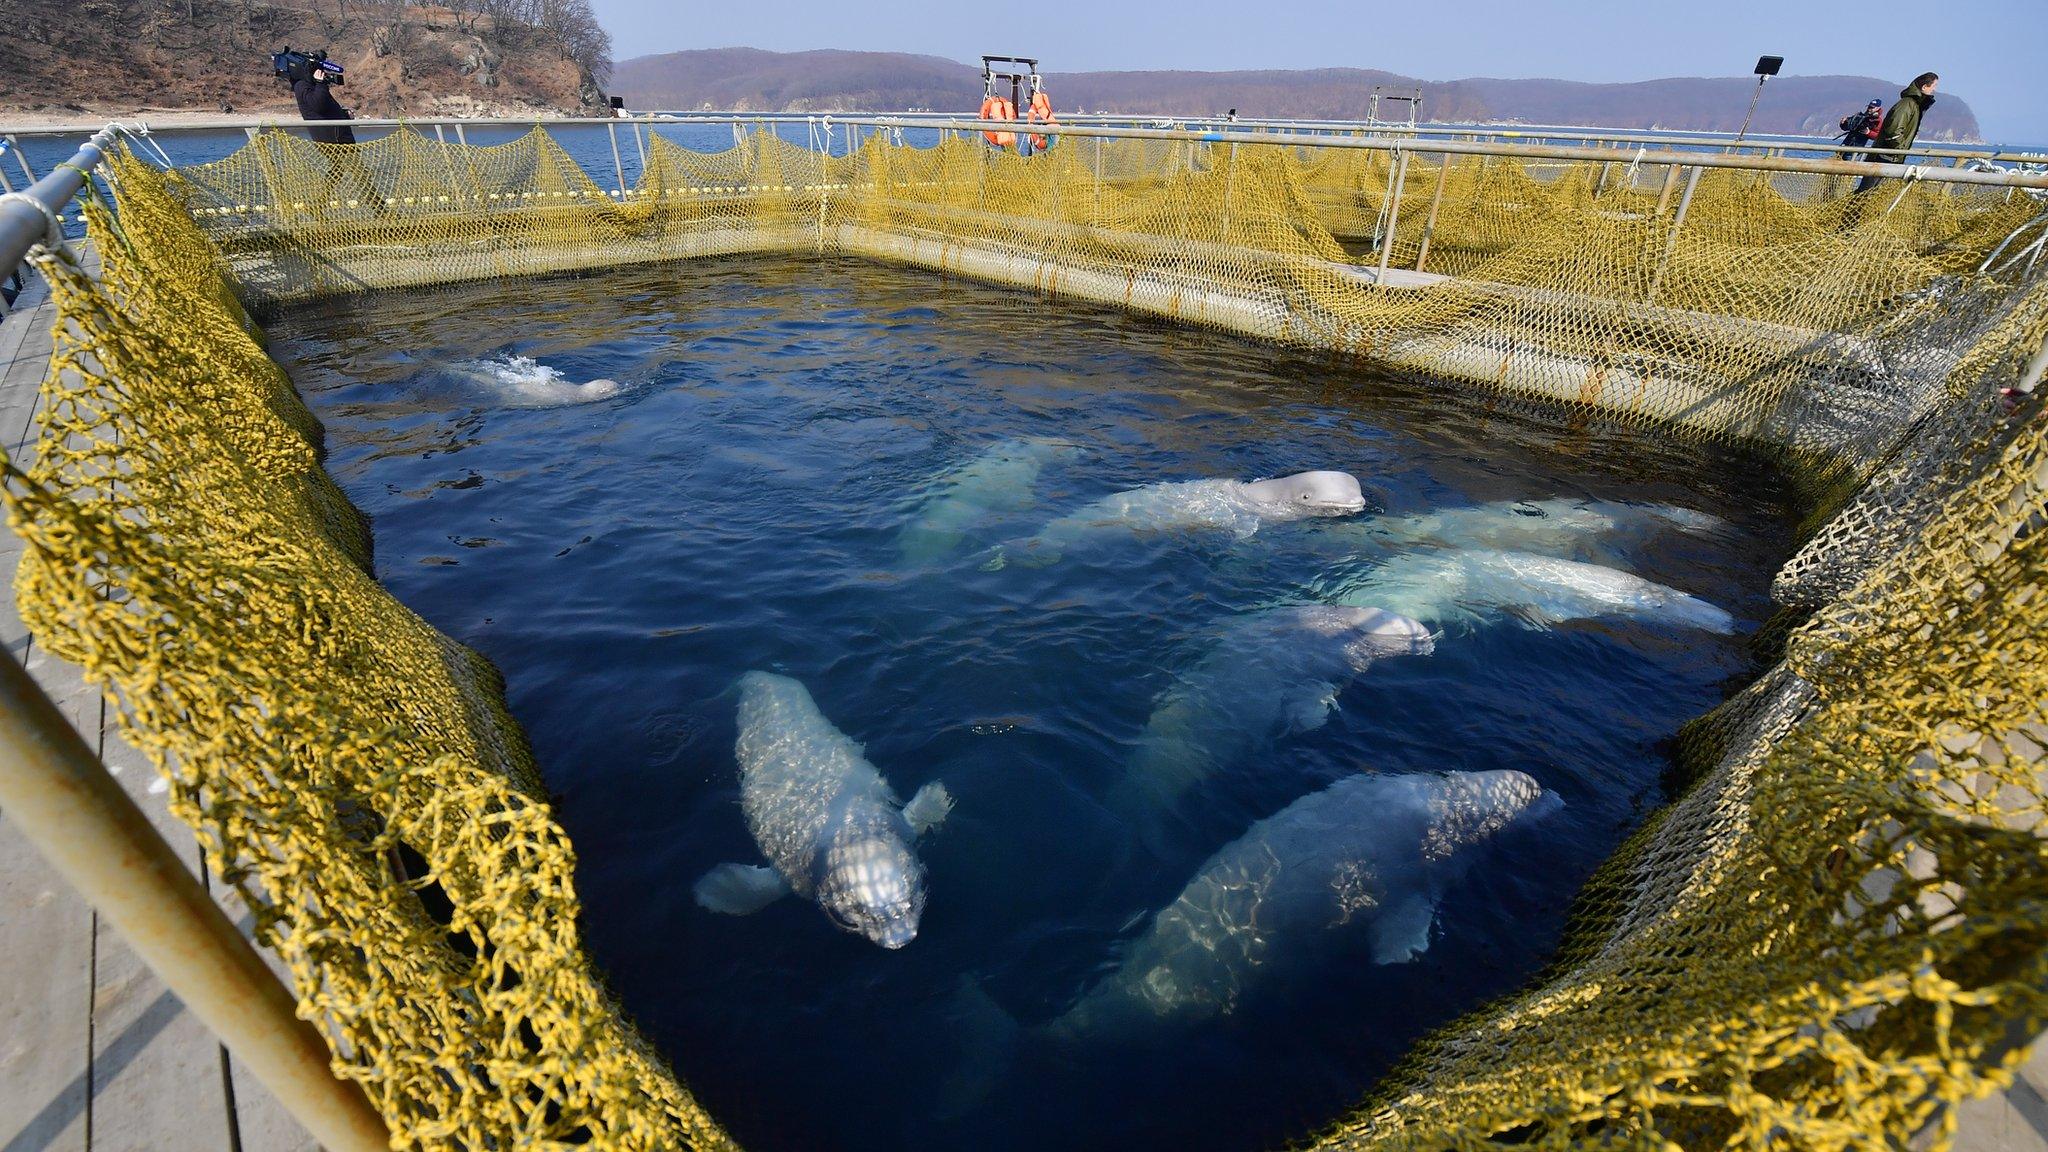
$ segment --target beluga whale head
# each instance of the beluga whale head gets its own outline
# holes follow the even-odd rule
[[[1319,605],[1311,609],[1318,630],[1344,637],[1347,660],[1355,670],[1362,671],[1374,661],[1391,656],[1428,655],[1434,651],[1436,633],[1415,619],[1379,608],[1338,605]]]
[[[1346,472],[1318,470],[1244,484],[1244,494],[1277,518],[1295,518],[1348,515],[1364,510],[1365,502],[1359,480]]]
[[[817,856],[816,901],[836,924],[887,949],[900,949],[916,938],[927,895],[925,870],[912,849],[914,837],[900,813],[872,807],[864,812],[843,812],[825,850]]]

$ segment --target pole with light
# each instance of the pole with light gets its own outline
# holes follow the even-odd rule
[[[1765,83],[1768,78],[1779,73],[1783,63],[1783,57],[1766,55],[1759,57],[1754,70],[1757,82],[1748,111],[1735,139],[1738,143],[1743,139],[1749,126]]]

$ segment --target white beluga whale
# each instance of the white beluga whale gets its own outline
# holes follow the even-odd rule
[[[1483,844],[1509,826],[1559,809],[1563,802],[1523,772],[1500,770],[1440,775],[1357,775],[1297,800],[1209,857],[1175,900],[1125,950],[1120,965],[1047,1028],[1062,1039],[1114,1038],[1146,1027],[1229,1015],[1256,982],[1277,972],[1314,964],[1356,935],[1376,964],[1406,964],[1427,952],[1439,902],[1476,862]]]
[[[1477,623],[1505,617],[1537,630],[1570,620],[1604,617],[1628,617],[1730,635],[1737,627],[1729,612],[1689,594],[1615,568],[1522,551],[1482,549],[1423,549],[1400,554],[1375,567],[1341,576],[1320,578],[1312,588],[1316,599],[1329,603],[1382,607],[1439,626],[1452,622]]]
[[[697,902],[714,912],[747,915],[791,892],[817,903],[835,923],[888,949],[901,948],[915,938],[926,899],[925,871],[913,848],[917,836],[941,823],[952,803],[942,784],[927,784],[905,806],[856,744],[822,715],[805,686],[791,678],[753,670],[741,677],[737,743],[742,803],[748,827],[769,865],[724,864],[710,870],[693,887]]]
[[[508,407],[541,408],[583,404],[614,397],[625,389],[616,381],[605,377],[579,382],[568,379],[560,370],[529,357],[509,354],[480,360],[460,362],[449,367],[451,372],[498,403]]]
[[[1429,654],[1435,647],[1430,630],[1412,618],[1371,607],[1316,604],[1265,609],[1234,619],[1211,648],[1161,695],[1134,747],[1124,777],[1110,796],[1110,808],[1134,818],[1149,840],[1159,824],[1195,786],[1286,737],[1324,726],[1343,687],[1377,661],[1392,656]]]
[[[902,560],[911,564],[926,564],[951,552],[978,525],[992,515],[1029,508],[1039,475],[1045,465],[1077,456],[1081,449],[1063,441],[1042,438],[1007,439],[934,479],[912,519],[900,531],[897,543]]]
[[[1446,547],[1538,552],[1581,559],[1605,556],[1609,544],[1640,541],[1666,531],[1708,536],[1728,531],[1727,523],[1709,514],[1673,505],[1582,499],[1559,498],[1540,500],[1504,501],[1401,516],[1379,516],[1331,528],[1336,539],[1397,545],[1428,543]]]
[[[1355,514],[1366,506],[1358,479],[1341,471],[1311,471],[1260,481],[1213,479],[1160,483],[1112,494],[1048,523],[1035,536],[1000,547],[988,567],[999,568],[1009,559],[1029,567],[1056,563],[1068,549],[1095,538],[1146,532],[1189,531],[1227,532],[1240,539],[1251,537],[1264,524]]]

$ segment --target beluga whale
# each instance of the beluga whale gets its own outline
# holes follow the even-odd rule
[[[748,827],[768,866],[725,863],[708,871],[692,888],[697,902],[712,912],[747,915],[791,893],[818,904],[836,925],[891,950],[903,947],[916,936],[927,896],[925,871],[913,848],[917,838],[943,821],[953,803],[941,783],[926,784],[904,805],[855,742],[825,719],[807,689],[797,679],[752,670],[740,678],[736,754],[739,762],[742,807]]]
[[[1319,578],[1312,589],[1316,598],[1328,603],[1379,606],[1440,626],[1452,622],[1470,624],[1505,618],[1539,631],[1565,621],[1601,617],[1623,617],[1725,634],[1736,632],[1735,618],[1724,609],[1682,591],[1615,568],[1529,552],[1486,549],[1421,549],[1401,554],[1373,568]]]
[[[1125,775],[1110,795],[1110,807],[1132,819],[1155,852],[1161,824],[1195,786],[1287,737],[1324,726],[1344,686],[1380,660],[1393,656],[1426,655],[1434,651],[1435,635],[1417,620],[1373,607],[1312,604],[1264,609],[1233,619],[1215,643],[1160,696],[1129,757]]]
[[[1030,506],[1038,478],[1044,466],[1079,455],[1079,446],[1048,438],[1005,439],[932,480],[914,516],[900,530],[897,543],[900,556],[908,564],[927,564],[953,551],[976,526],[994,514],[1019,511]]]
[[[1293,802],[1208,858],[1173,902],[1155,915],[1146,931],[1126,947],[1120,965],[1046,1028],[1061,1040],[1114,1039],[1149,1026],[1191,1022],[1231,1014],[1257,982],[1280,972],[1305,969],[1355,939],[1375,964],[1408,964],[1427,952],[1440,902],[1482,856],[1481,848],[1503,830],[1561,808],[1563,801],[1518,770],[1428,775],[1357,774]]]
[[[1608,559],[1615,545],[1637,543],[1664,533],[1713,536],[1728,533],[1728,525],[1718,517],[1681,506],[1588,499],[1555,498],[1551,499],[1505,501],[1440,509],[1404,516],[1383,515],[1337,526],[1332,531],[1337,540],[1400,546],[1427,543],[1443,547],[1535,552],[1581,560]]]
[[[1094,540],[1145,532],[1227,532],[1239,539],[1249,538],[1265,524],[1350,515],[1363,511],[1365,502],[1358,479],[1345,472],[1318,470],[1258,481],[1211,479],[1160,483],[1112,494],[1048,523],[1032,537],[999,547],[985,568],[1001,568],[1011,558],[1022,566],[1039,567],[1058,562],[1066,551]]]

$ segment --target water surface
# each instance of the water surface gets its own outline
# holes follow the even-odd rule
[[[990,566],[987,551],[1103,494],[1162,481],[1340,468],[1360,476],[1372,511],[1403,514],[1496,501],[1569,497],[1674,503],[1725,518],[1723,534],[1671,533],[1633,544],[1613,562],[1726,608],[1753,630],[1788,533],[1783,487],[1751,459],[1379,377],[1344,363],[925,274],[831,261],[761,260],[633,269],[600,276],[458,286],[328,302],[271,320],[272,346],[329,429],[330,470],[373,520],[379,579],[428,620],[496,661],[575,845],[590,946],[630,1012],[714,1112],[752,1149],[1247,1147],[1302,1137],[1357,1100],[1420,1033],[1526,981],[1554,946],[1572,893],[1661,796],[1662,743],[1749,671],[1744,639],[1629,619],[1587,619],[1540,631],[1504,622],[1447,629],[1433,655],[1385,661],[1342,689],[1332,718],[1214,779],[1163,862],[1134,851],[1130,826],[1105,804],[1157,699],[1235,615],[1299,595],[1349,548],[1327,522],[1268,526],[1252,536],[1156,533],[1074,553],[1052,567]],[[1043,1028],[1101,979],[1206,856],[1260,819],[1346,774],[1498,769],[1527,771],[1565,801],[1556,815],[1498,839],[1445,898],[1429,951],[1412,964],[1375,965],[1336,931],[1221,1020],[1078,1046],[1050,1042]],[[951,819],[920,848],[932,880],[921,935],[895,953],[838,930],[814,906],[788,900],[748,918],[716,917],[692,903],[691,882],[720,861],[760,862],[737,806],[733,680],[753,668],[797,677],[902,795],[942,779],[958,801]],[[932,478],[1009,438],[1055,438],[1077,450],[1045,466],[1027,503],[970,524],[957,548],[911,562],[898,544]]]

